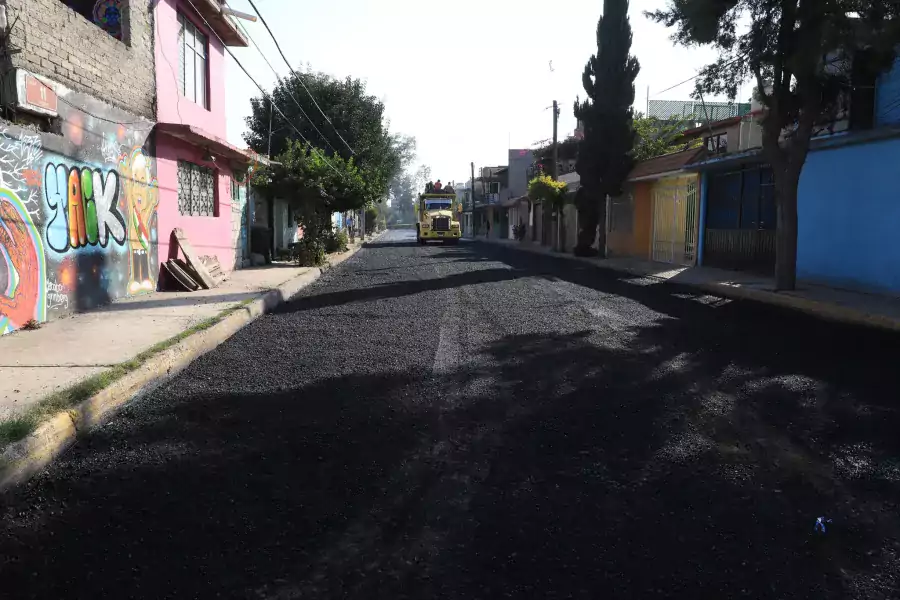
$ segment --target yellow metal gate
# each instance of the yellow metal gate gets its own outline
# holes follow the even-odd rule
[[[665,178],[653,186],[653,207],[652,260],[687,266],[695,264],[697,241],[697,218],[699,207],[698,189],[696,177]]]

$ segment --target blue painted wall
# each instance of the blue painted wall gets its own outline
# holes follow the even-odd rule
[[[878,79],[876,90],[876,100],[875,104],[876,126],[890,125],[900,123],[900,58],[895,62],[892,70],[881,75]]]
[[[811,152],[802,173],[798,197],[799,225],[797,269],[798,277],[837,286],[884,292],[900,293],[900,145],[900,139],[882,141]]]

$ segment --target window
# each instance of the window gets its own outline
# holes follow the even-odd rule
[[[216,216],[215,187],[215,175],[214,170],[184,161],[178,161],[178,205],[180,214],[194,216]]]
[[[185,17],[179,13],[178,17],[179,25],[179,84],[182,95],[204,108],[208,108],[207,78],[208,70],[208,38]]]
[[[706,143],[707,151],[712,154],[725,153],[727,152],[727,133],[721,133],[706,138]]]
[[[59,0],[65,5],[99,27],[118,40],[123,40],[123,27],[124,13],[126,9],[125,3],[121,0]]]

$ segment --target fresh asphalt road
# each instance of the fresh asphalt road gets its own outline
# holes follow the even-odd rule
[[[480,243],[422,247],[405,231],[388,233],[274,313],[256,321],[172,380],[134,402],[107,426],[87,436],[48,472],[1,500],[0,596],[11,598],[448,598],[464,600],[499,598],[900,598],[900,342],[896,336],[822,322],[792,312],[718,298],[671,285],[597,269],[587,264]],[[819,515],[832,519],[824,536],[812,530]]]

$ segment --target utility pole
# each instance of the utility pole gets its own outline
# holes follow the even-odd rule
[[[553,114],[552,158],[552,177],[555,182],[559,177],[558,150],[558,118],[559,114],[558,103],[555,99],[552,106]],[[562,250],[562,243],[560,238],[561,234],[561,227],[564,211],[564,206],[560,205],[556,210],[557,216],[556,238],[554,246],[557,251]]]
[[[474,166],[474,162],[470,162],[471,173],[470,200],[470,208],[469,227],[472,231],[470,232],[473,239],[474,239],[474,208],[475,186]]]
[[[273,106],[272,101],[270,96],[269,101],[269,108],[270,106],[269,115],[268,140],[267,154],[267,158],[271,159],[272,132],[272,122]]]

